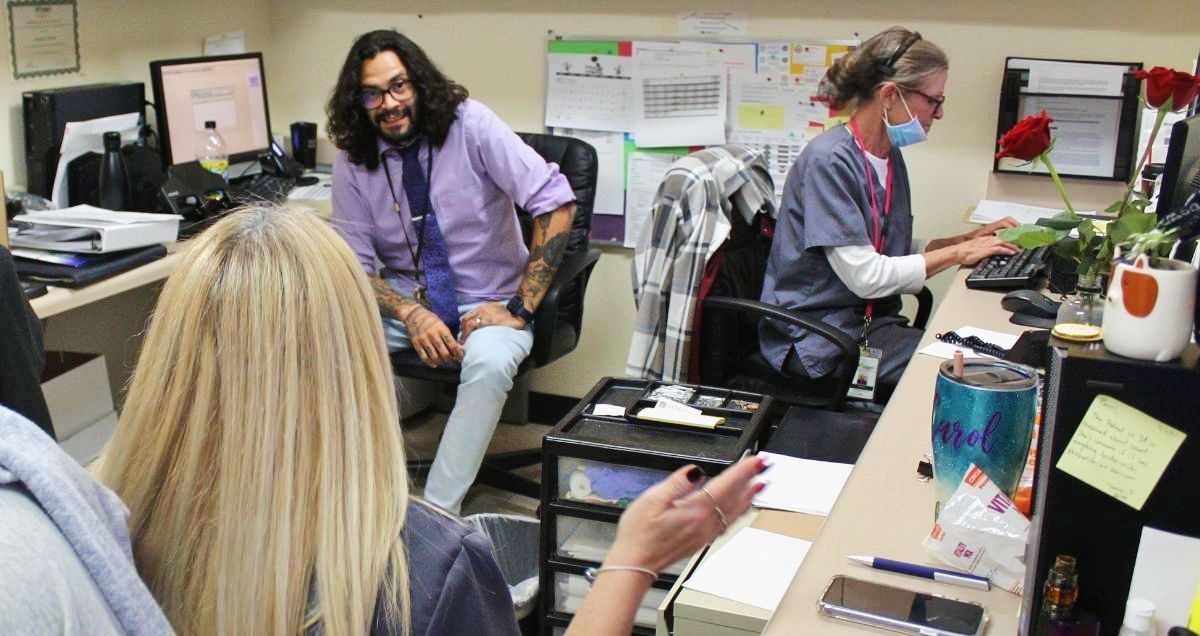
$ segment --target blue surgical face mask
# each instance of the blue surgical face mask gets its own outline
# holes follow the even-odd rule
[[[886,130],[892,145],[896,147],[902,147],[922,142],[927,140],[927,134],[919,119],[913,116],[907,105],[901,92],[901,101],[910,117],[909,121],[903,124],[893,125],[888,121],[886,109],[883,114]]]

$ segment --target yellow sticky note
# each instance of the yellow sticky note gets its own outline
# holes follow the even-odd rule
[[[1139,511],[1185,438],[1186,434],[1111,397],[1101,395],[1094,398],[1056,467]]]
[[[740,104],[738,111],[738,127],[760,130],[781,130],[785,129],[784,118],[784,106],[777,104]]]

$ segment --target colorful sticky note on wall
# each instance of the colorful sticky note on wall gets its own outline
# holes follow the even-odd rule
[[[1104,492],[1137,510],[1141,510],[1150,494],[1185,438],[1186,434],[1152,417],[1109,396],[1099,395],[1094,399],[1058,463],[1057,468]]]
[[[749,103],[739,105],[737,123],[739,128],[762,130],[783,131],[785,127],[785,107],[780,104],[761,104]]]

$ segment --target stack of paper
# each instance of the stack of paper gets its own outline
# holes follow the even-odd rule
[[[761,452],[758,456],[767,460],[772,466],[762,477],[767,486],[754,497],[754,505],[760,508],[769,508],[827,516],[845,484],[854,466],[846,464],[803,459],[766,452]]]
[[[1028,205],[1018,203],[989,200],[981,200],[971,213],[969,220],[974,223],[987,224],[1010,216],[1022,224],[1036,224],[1039,219],[1052,217],[1062,212],[1064,208],[1053,208]],[[1095,211],[1075,211],[1079,216],[1093,218],[1098,216]]]
[[[723,546],[705,559],[683,585],[687,588],[762,608],[774,612],[811,546],[811,542],[748,527],[741,530]]]

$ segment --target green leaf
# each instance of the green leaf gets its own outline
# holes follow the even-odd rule
[[[1053,245],[1057,240],[1058,234],[1053,230],[1036,225],[1022,225],[1014,228],[1005,228],[998,231],[997,236],[1003,241],[1014,244],[1026,249],[1048,245]]]
[[[1133,201],[1129,204],[1129,209],[1135,210],[1140,213],[1145,213],[1145,209],[1151,202],[1147,199],[1141,199]]]
[[[1109,223],[1107,233],[1113,243],[1118,244],[1125,242],[1133,234],[1149,231],[1155,226],[1157,219],[1156,214],[1130,211],[1116,220]]]
[[[1082,223],[1087,221],[1077,215],[1068,211],[1063,211],[1049,218],[1042,218],[1037,220],[1036,225],[1057,230],[1071,230],[1075,229]]]
[[[1106,208],[1105,207],[1105,212],[1111,213],[1115,213],[1119,212],[1123,204],[1123,200],[1116,200]]]
[[[1083,255],[1083,246],[1079,240],[1073,239],[1069,239],[1058,243],[1054,253],[1062,257],[1073,260],[1077,260]]]

